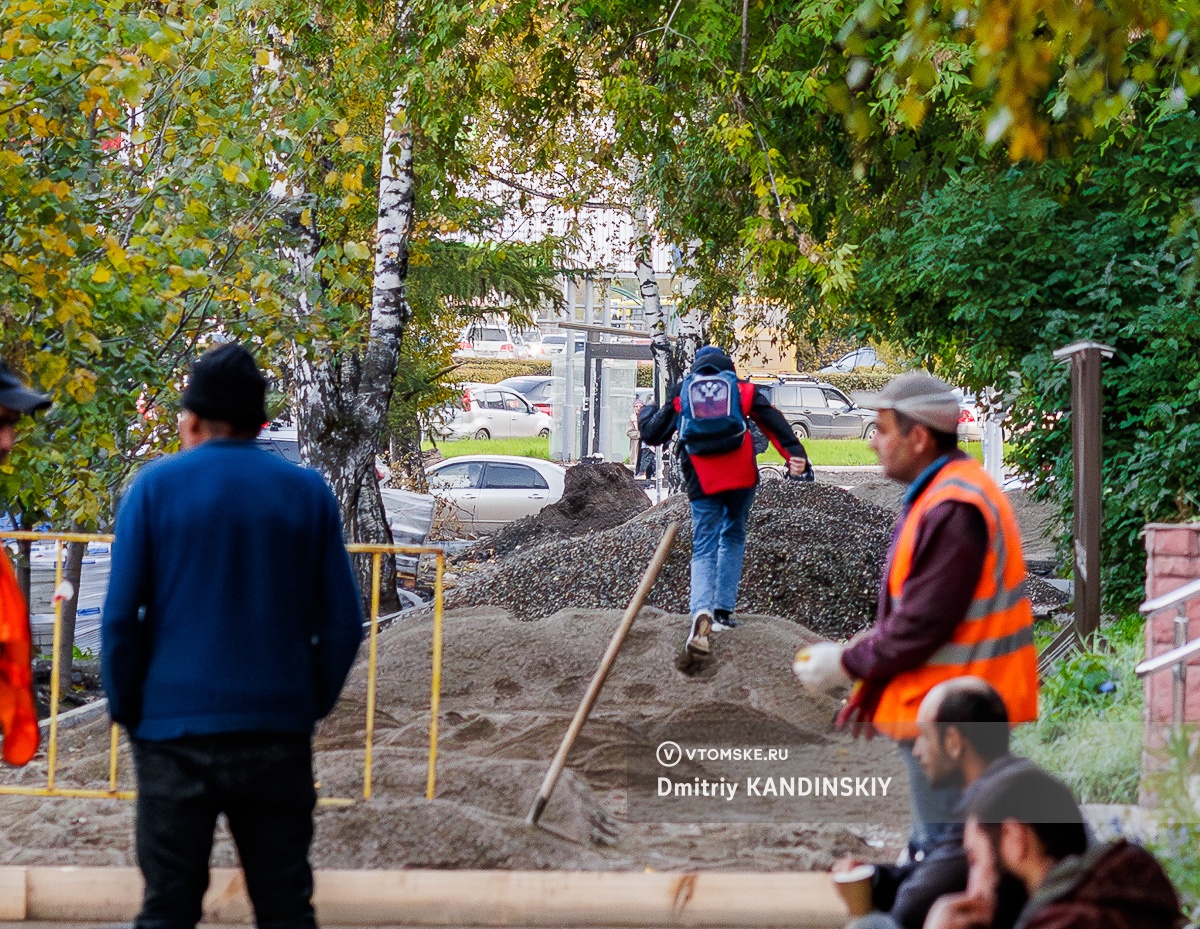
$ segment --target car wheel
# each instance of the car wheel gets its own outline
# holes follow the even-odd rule
[[[550,438],[550,432],[549,428],[544,428],[539,431],[538,436],[540,438]]]
[[[474,433],[473,438],[477,440],[487,440],[491,438],[490,433],[486,428],[480,428]]]
[[[871,423],[866,426],[863,435],[863,439],[869,442],[874,438],[878,431],[876,423]]]
[[[807,425],[801,422],[792,423],[792,428],[797,438],[802,439],[808,438],[810,434]]]

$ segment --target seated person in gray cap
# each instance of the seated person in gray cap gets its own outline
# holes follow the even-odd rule
[[[892,379],[880,393],[854,395],[861,406],[878,409],[877,433],[871,441],[887,476],[908,485],[883,575],[876,622],[868,632],[850,644],[821,643],[799,652],[792,669],[810,690],[828,692],[855,684],[850,700],[839,716],[839,725],[886,734],[897,741],[909,773],[913,828],[909,846],[914,860],[933,849],[953,825],[960,792],[956,787],[933,789],[913,754],[920,703],[934,686],[958,676],[975,676],[989,683],[1002,697],[1013,725],[1037,718],[1037,663],[1019,528],[1005,495],[975,460],[957,448],[958,402],[948,384],[924,372],[911,372]]]

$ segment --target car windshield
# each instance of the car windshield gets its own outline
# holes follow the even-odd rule
[[[509,341],[504,330],[497,328],[492,328],[488,327],[482,328],[477,327],[471,329],[468,338],[469,341],[501,342]]]

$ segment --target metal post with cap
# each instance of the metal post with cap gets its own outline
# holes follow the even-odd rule
[[[1075,630],[1080,642],[1085,642],[1098,630],[1100,618],[1100,547],[1102,514],[1101,443],[1101,417],[1102,405],[1101,372],[1102,359],[1113,357],[1114,348],[1094,341],[1082,341],[1054,351],[1054,359],[1071,363],[1072,391],[1072,412],[1071,416],[1074,484],[1074,520]]]

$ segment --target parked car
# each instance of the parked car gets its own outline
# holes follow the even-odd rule
[[[456,439],[469,437],[477,439],[504,438],[519,438],[550,435],[551,421],[549,416],[533,407],[522,395],[508,388],[490,384],[468,383],[461,386],[461,395],[458,401],[443,409],[441,416],[436,418],[432,428],[433,433],[442,439]]]
[[[298,441],[298,430],[294,427],[270,424],[260,432],[255,441],[256,445],[282,457],[294,464],[303,464]],[[380,456],[375,457],[376,478],[384,485],[390,481],[392,472]]]
[[[540,358],[544,356],[543,335],[540,329],[533,329],[531,330],[523,330],[516,334],[522,339],[525,346],[526,357],[531,358]]]
[[[566,353],[568,344],[570,342],[573,354],[583,352],[586,340],[583,332],[571,332],[564,330],[557,330],[544,335],[542,341],[542,351],[545,356],[560,355]]]
[[[978,406],[975,394],[956,387],[953,392],[959,400],[960,412],[958,424],[958,436],[960,440],[969,441],[983,441],[983,417],[982,412]]]
[[[760,386],[766,388],[771,395],[772,402],[786,418],[799,438],[872,438],[876,430],[877,411],[862,408],[853,403],[845,393],[827,383],[815,380],[779,379],[766,383],[755,381]]]
[[[561,499],[566,469],[547,460],[515,456],[478,455],[450,458],[426,470],[430,492],[450,508],[450,517],[461,522],[464,528],[480,532],[493,531],[508,523],[540,512],[544,507]]]
[[[520,394],[537,410],[549,416],[553,414],[551,400],[555,378],[548,375],[526,375],[507,378],[499,382],[498,386],[508,388]]]
[[[504,322],[496,320],[475,321],[464,328],[460,334],[458,348],[451,354],[454,359],[481,358],[527,358],[528,354],[524,340],[521,334]]]
[[[833,362],[818,369],[818,373],[847,372],[862,368],[869,368],[886,367],[885,363],[879,357],[873,347],[865,346],[852,351]]]

